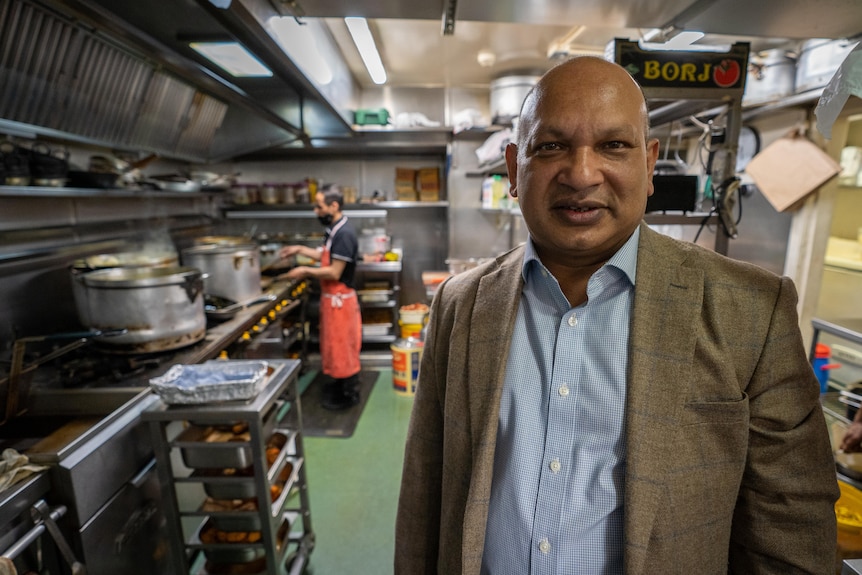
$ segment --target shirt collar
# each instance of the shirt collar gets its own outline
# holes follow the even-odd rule
[[[640,226],[637,226],[629,238],[623,245],[604,265],[615,267],[623,272],[628,278],[632,285],[635,285],[638,245],[639,245]],[[522,275],[526,282],[530,268],[543,265],[537,254],[531,237],[528,236],[525,248],[525,254],[522,269]]]

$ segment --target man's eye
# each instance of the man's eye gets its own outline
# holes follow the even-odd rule
[[[542,143],[536,146],[536,150],[540,152],[547,151],[555,151],[561,149],[560,145],[554,142],[545,142],[547,143]]]

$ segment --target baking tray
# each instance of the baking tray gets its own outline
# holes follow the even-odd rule
[[[251,479],[253,475],[253,453],[248,432],[237,435],[210,427],[192,425],[185,429],[175,440],[174,445],[179,447],[184,464],[189,468],[207,470],[196,475],[212,481],[205,481],[204,487],[208,495],[216,499],[242,499],[256,497],[253,481],[244,481],[245,477]],[[286,430],[275,430],[267,441],[266,448],[275,447],[280,450],[273,463],[278,464],[289,450],[293,448],[295,432]]]
[[[209,469],[213,468],[238,470],[248,468],[254,463],[250,432],[246,431],[240,434],[222,430],[220,426],[189,425],[173,440],[173,445],[180,448],[182,458],[187,467]],[[263,433],[265,437],[269,436],[267,444],[272,441],[275,433],[286,434],[291,433],[284,431],[271,431],[275,423],[274,418],[270,418],[264,425]]]
[[[269,367],[266,361],[222,361],[191,365],[179,364],[173,365],[164,375],[148,380],[154,392],[159,395],[164,402],[170,405],[181,404],[200,404],[253,399],[264,387],[269,373]]]
[[[381,324],[363,324],[362,329],[363,335],[370,336],[376,336],[389,335],[393,324],[391,323],[383,323]]]
[[[256,498],[230,499],[222,499],[208,498],[198,511],[208,514],[215,528],[222,531],[236,531],[241,532],[260,531],[262,526]],[[213,510],[212,505],[217,505],[225,510]],[[241,509],[236,508],[241,505]]]
[[[393,290],[360,290],[356,293],[359,295],[360,301],[370,303],[375,302],[379,303],[386,302],[390,300],[394,292]]]
[[[252,562],[266,556],[266,552],[262,544],[261,534],[257,532],[239,531],[221,531],[216,528],[211,519],[207,519],[201,525],[194,537],[195,543],[201,545],[208,561],[219,564],[239,564]],[[208,535],[213,536],[219,535],[229,538],[223,542],[214,542],[206,540]],[[232,541],[230,539],[251,536],[256,536],[256,541],[250,543],[247,539]]]

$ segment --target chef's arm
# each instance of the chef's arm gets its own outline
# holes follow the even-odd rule
[[[305,279],[312,278],[320,280],[340,280],[343,272],[346,266],[346,262],[342,260],[332,259],[331,264],[327,266],[314,267],[308,266],[299,266],[280,276],[280,278],[295,279]]]
[[[857,410],[853,420],[844,435],[840,447],[841,450],[849,453],[862,451],[862,408],[857,409]]]
[[[321,250],[307,246],[301,245],[288,245],[281,248],[279,253],[280,258],[284,259],[298,254],[319,262],[321,258]]]

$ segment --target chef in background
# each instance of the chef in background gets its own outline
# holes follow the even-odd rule
[[[346,409],[359,403],[358,375],[360,370],[360,353],[362,333],[360,309],[354,283],[355,272],[358,259],[358,241],[355,229],[342,211],[343,197],[341,190],[336,186],[329,184],[316,193],[314,209],[319,221],[325,228],[324,242],[320,248],[297,245],[284,246],[280,251],[280,258],[287,258],[298,254],[319,262],[319,266],[298,266],[279,277],[294,280],[313,278],[319,280],[321,288],[320,315],[320,348],[323,373],[334,379],[323,386],[322,407],[334,410]]]

